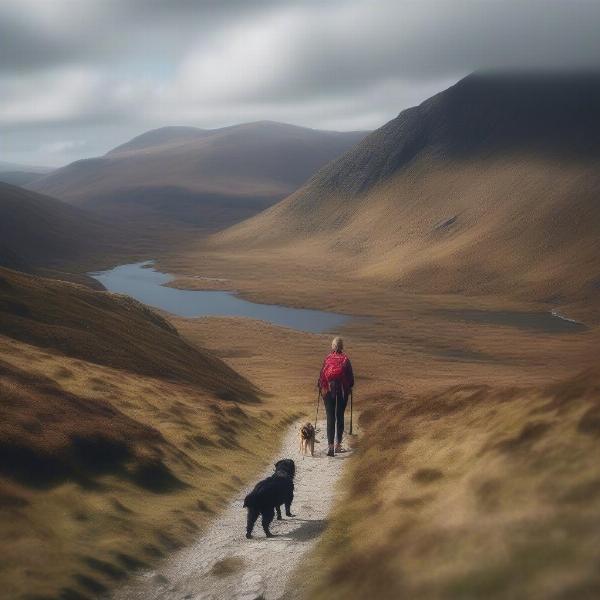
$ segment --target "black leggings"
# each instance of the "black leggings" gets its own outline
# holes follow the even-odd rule
[[[341,390],[337,391],[327,392],[323,398],[327,417],[327,436],[329,445],[333,445],[337,426],[337,443],[341,445],[344,429],[344,413],[347,403],[348,395]],[[337,416],[336,413],[336,397],[337,399]]]

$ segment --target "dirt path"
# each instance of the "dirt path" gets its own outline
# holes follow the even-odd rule
[[[295,496],[292,511],[297,516],[280,521],[275,520],[271,529],[276,537],[267,540],[258,521],[252,541],[245,538],[245,523],[246,511],[241,506],[247,490],[243,491],[192,546],[178,552],[157,571],[146,573],[121,590],[114,596],[115,600],[218,600],[222,599],[253,600],[259,598],[274,600],[282,597],[289,578],[305,553],[313,546],[323,530],[335,496],[335,487],[350,453],[328,458],[325,454],[327,446],[323,437],[324,425],[321,421],[317,437],[322,443],[316,444],[315,457],[301,458],[298,447],[298,424],[292,426],[285,436],[281,450],[273,460],[286,457],[296,460]],[[265,476],[272,474],[271,466],[265,471]]]

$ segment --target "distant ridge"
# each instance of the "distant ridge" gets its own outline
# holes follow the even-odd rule
[[[172,143],[182,143],[203,137],[208,131],[199,128],[182,126],[169,126],[148,131],[135,137],[129,141],[107,152],[105,156],[114,156],[126,152],[147,149]]]
[[[365,132],[338,132],[322,131],[268,121],[260,121],[211,130],[198,129],[191,127],[166,127],[144,133],[110,151],[102,157],[77,161],[31,183],[30,189],[52,195],[73,204],[87,207],[107,215],[131,219],[150,219],[157,223],[178,223],[208,229],[223,227],[252,215],[291,193],[327,162],[343,153],[364,137]]]

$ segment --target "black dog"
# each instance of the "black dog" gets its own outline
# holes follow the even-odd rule
[[[277,518],[281,520],[281,505],[285,504],[285,515],[291,517],[295,516],[290,512],[294,490],[295,462],[289,458],[278,461],[275,465],[275,473],[270,477],[259,482],[252,491],[244,500],[244,507],[248,509],[246,538],[251,538],[254,525],[259,515],[262,515],[262,526],[267,537],[272,537],[269,527],[274,517],[275,509],[277,513]]]

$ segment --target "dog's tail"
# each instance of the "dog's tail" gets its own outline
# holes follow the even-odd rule
[[[246,508],[251,507],[253,503],[254,497],[253,493],[251,493],[247,495],[244,500],[243,507]]]

